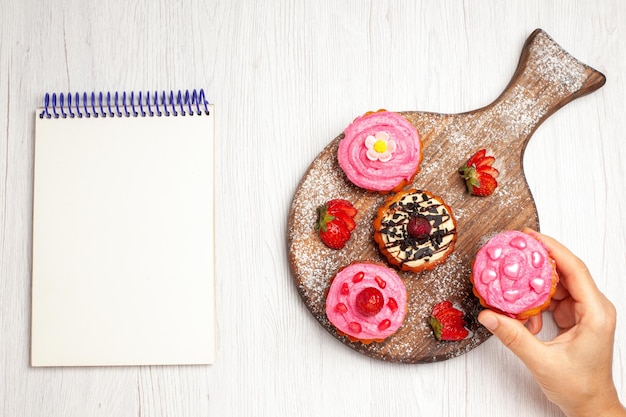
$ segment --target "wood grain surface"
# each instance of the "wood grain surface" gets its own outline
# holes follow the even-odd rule
[[[442,265],[420,273],[400,272],[408,292],[408,312],[403,325],[396,333],[381,343],[363,344],[339,335],[325,315],[325,293],[334,274],[342,267],[356,261],[384,261],[374,244],[372,223],[386,196],[365,191],[351,184],[337,163],[337,147],[344,135],[336,137],[313,162],[303,177],[294,195],[289,217],[288,242],[292,273],[302,299],[315,318],[332,334],[350,347],[373,358],[402,363],[418,363],[444,360],[466,353],[490,337],[490,333],[477,322],[476,317],[481,308],[473,294],[469,277],[472,259],[481,245],[490,237],[501,231],[527,227],[539,229],[537,210],[523,171],[523,154],[531,135],[542,122],[569,101],[598,89],[605,83],[604,75],[577,60],[564,50],[544,31],[537,29],[529,37],[523,47],[517,70],[503,93],[490,105],[470,112],[447,115],[413,111],[401,112],[420,132],[423,145],[423,159],[419,173],[409,188],[428,191],[441,197],[450,206],[457,221],[458,237],[454,251]],[[320,241],[314,228],[316,217],[315,207],[333,198],[349,199],[358,210],[357,227],[345,248],[339,251],[326,248]],[[472,154],[484,147],[497,159],[495,167],[501,172],[495,193],[485,198],[469,195],[457,170]],[[436,341],[427,322],[434,304],[447,299],[451,300],[465,311],[471,336],[460,342]]]

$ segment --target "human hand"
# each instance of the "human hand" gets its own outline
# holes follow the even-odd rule
[[[531,372],[548,399],[557,405],[568,417],[599,416],[626,416],[626,410],[619,401],[612,375],[612,361],[616,314],[614,306],[597,288],[585,264],[564,246],[552,238],[529,229],[523,230],[543,243],[556,263],[560,281],[549,308],[560,331],[554,339],[544,342],[534,336],[542,327],[541,315],[532,317],[527,324],[489,310],[484,310],[478,315],[478,320],[520,358]]]

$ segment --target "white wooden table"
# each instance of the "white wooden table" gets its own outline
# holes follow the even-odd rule
[[[526,174],[537,204],[542,231],[559,239],[585,260],[601,288],[619,308],[614,367],[618,391],[625,400],[626,300],[626,193],[625,186],[626,10],[621,0],[572,1],[448,1],[228,1],[22,1],[0,0],[0,416],[262,416],[397,415],[428,416],[559,416],[559,410],[547,402],[525,368],[494,338],[459,358],[427,365],[402,365],[377,361],[352,351],[328,334],[305,308],[291,279],[287,258],[286,223],[292,194],[310,162],[355,116],[378,108],[456,113],[480,107],[494,100],[512,76],[524,41],[533,30],[540,27],[577,58],[606,74],[607,84],[597,92],[572,102],[548,119],[535,133],[524,155]],[[205,88],[216,107],[217,161],[217,269],[218,341],[217,362],[211,366],[103,368],[29,368],[31,227],[34,111],[46,92]],[[550,338],[557,331],[547,315],[542,338]]]

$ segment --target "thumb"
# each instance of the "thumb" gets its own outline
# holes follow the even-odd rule
[[[491,332],[509,349],[525,363],[532,370],[534,366],[538,366],[537,358],[543,357],[540,353],[545,347],[542,342],[533,335],[520,321],[494,312],[490,310],[483,310],[478,316],[478,321]]]

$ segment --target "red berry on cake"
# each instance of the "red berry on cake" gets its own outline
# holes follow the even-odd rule
[[[426,217],[419,215],[411,217],[407,226],[407,231],[410,236],[416,239],[425,239],[430,235],[432,228],[430,223]]]
[[[435,336],[437,340],[452,341],[457,341],[465,339],[468,336],[469,332],[465,327],[466,323],[464,319],[464,313],[460,310],[454,307],[450,301],[446,300],[437,304],[432,310],[429,322],[433,330]]]
[[[356,299],[356,307],[359,313],[367,317],[370,317],[375,315],[383,308],[384,304],[384,299],[381,291],[374,287],[366,287],[357,294]]]
[[[315,226],[323,243],[331,249],[342,249],[351,236],[351,231],[355,229],[356,224],[353,218],[356,215],[357,211],[349,201],[340,199],[333,199],[322,205],[317,208],[318,220]]]
[[[499,171],[493,167],[495,160],[494,156],[486,156],[486,149],[481,149],[472,156],[464,165],[460,167],[459,172],[465,181],[468,192],[473,195],[480,196],[488,196],[492,194],[497,186],[496,178],[498,177]]]

